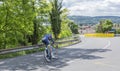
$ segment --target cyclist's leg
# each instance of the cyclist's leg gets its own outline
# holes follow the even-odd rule
[[[48,46],[49,43],[45,40],[41,41],[44,43],[46,47],[45,46],[44,56],[47,61],[50,61],[50,58]]]
[[[49,55],[49,53],[47,45],[45,49],[45,50],[47,54],[47,57],[49,57],[48,53]]]
[[[51,49],[50,44],[47,46],[49,58],[51,59],[52,58],[51,55],[52,50]]]
[[[47,45],[44,52],[45,52],[44,56],[45,54],[45,58],[49,63],[51,61],[51,57],[49,48],[48,47]]]
[[[46,40],[46,44],[47,50],[48,54],[47,52],[49,59],[51,59],[51,55],[52,49],[49,47],[51,47],[50,42],[49,40]]]
[[[56,56],[56,52],[55,48],[51,45],[50,47],[51,51],[51,54],[52,58],[58,58]]]

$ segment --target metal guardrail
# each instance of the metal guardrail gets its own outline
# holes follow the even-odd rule
[[[39,48],[39,46],[42,46],[40,47],[45,46],[41,44],[39,45],[27,46],[17,48],[9,49],[0,50],[0,54],[4,54],[16,52],[27,50],[29,50]]]
[[[34,49],[40,48],[45,46],[42,44],[37,44],[39,45],[27,46],[17,48],[7,49],[0,50],[0,54],[4,54],[17,52],[22,51]],[[80,40],[81,39],[77,38],[76,39],[62,42],[57,42],[54,44],[65,44],[65,43],[77,41],[80,42]]]
[[[117,37],[120,37],[120,34],[116,34],[113,36]]]

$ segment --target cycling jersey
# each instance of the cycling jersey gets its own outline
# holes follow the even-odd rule
[[[42,41],[46,46],[50,44],[50,42],[51,40],[53,44],[54,42],[52,36],[50,34],[46,34],[42,39]]]

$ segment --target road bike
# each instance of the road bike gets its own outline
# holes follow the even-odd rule
[[[47,62],[51,62],[52,59],[57,59],[57,53],[56,48],[54,48],[53,44],[50,44],[45,48],[44,53],[44,57]]]

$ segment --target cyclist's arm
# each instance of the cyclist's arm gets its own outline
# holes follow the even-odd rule
[[[52,45],[54,44],[54,40],[52,39],[50,40]]]

